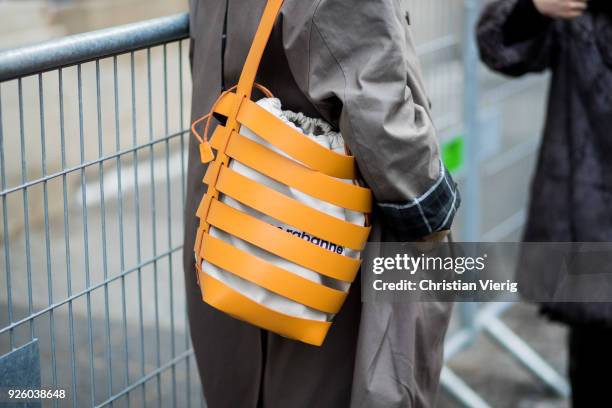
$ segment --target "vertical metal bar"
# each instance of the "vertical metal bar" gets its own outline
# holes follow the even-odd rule
[[[86,175],[85,166],[81,170],[82,215],[83,225],[84,261],[86,290],[87,290],[86,296],[88,327],[88,345],[90,372],[91,394],[91,405],[95,406],[95,379],[94,364],[93,341],[92,323],[91,302],[91,292],[89,291],[91,284],[90,276],[89,259],[88,226],[88,219],[86,185]],[[82,82],[82,66],[78,63],[77,68],[78,107],[79,121],[80,159],[82,165],[85,161],[85,157],[83,111]]]
[[[138,164],[139,164],[138,155],[138,151],[136,148],[133,153],[134,182],[135,190],[136,229],[136,243],[137,265],[140,265],[142,261],[141,250],[141,236],[140,213],[140,204]],[[141,363],[140,368],[141,376],[145,376],[145,353],[143,309],[142,272],[142,268],[139,266],[137,271],[138,287],[139,309],[140,341],[141,346],[140,351],[140,357]],[[131,77],[132,109],[132,141],[135,149],[137,145],[137,122],[136,99],[135,70],[135,56],[133,51],[130,55]],[[142,404],[146,407],[146,382],[141,383]]]
[[[116,161],[117,182],[118,194],[119,241],[120,251],[120,272],[125,271],[124,223],[123,220],[123,196],[122,192],[121,161],[121,155],[118,155]],[[125,276],[122,272],[121,281],[122,303],[123,331],[124,333],[124,347],[125,375],[126,387],[130,384],[129,373],[129,360],[128,339],[127,320],[126,299]],[[115,121],[116,151],[121,151],[120,134],[119,105],[118,71],[117,66],[117,56],[113,56],[114,87]],[[130,396],[128,392],[126,396],[127,406],[130,407]]]
[[[68,193],[67,176],[65,172],[67,166],[66,161],[66,152],[64,118],[63,76],[63,69],[58,69],[59,83],[59,97],[60,119],[60,137],[62,174],[63,192],[64,230],[66,264],[67,296],[70,297],[72,293],[71,274],[70,239],[69,224]],[[69,342],[71,354],[72,386],[72,406],[76,408],[77,404],[77,395],[78,393],[76,375],[76,352],[74,335],[73,300],[68,301],[69,319]]]
[[[479,147],[478,98],[479,93],[478,56],[474,35],[478,17],[479,0],[464,0],[463,5],[464,10],[463,25],[463,124],[466,141],[466,178],[463,208],[465,212],[463,241],[476,242],[480,240],[480,218],[481,214],[480,205],[480,196],[481,180],[480,176]],[[446,379],[442,382],[445,389],[466,406],[475,407],[487,406],[483,400],[462,381],[446,368]],[[470,337],[469,345],[477,335],[476,318],[478,307],[476,303],[461,303],[458,310],[462,327]]]
[[[479,0],[464,0],[464,9],[463,70],[464,81],[463,110],[463,118],[466,137],[466,147],[467,155],[465,197],[464,207],[465,215],[465,240],[476,242],[480,239],[481,228],[480,224],[481,176],[480,178],[479,145],[478,103],[479,95],[478,52],[474,37],[475,29],[477,23],[479,8]]]
[[[98,171],[100,185],[101,223],[103,276],[106,283],[108,279],[108,263],[107,258],[105,205],[104,184],[104,175],[103,162],[99,162]],[[112,353],[110,329],[109,291],[107,282],[104,286],[105,312],[105,327],[106,337],[107,359],[107,385],[108,399],[112,396]],[[98,137],[98,147],[99,157],[103,156],[102,107],[100,81],[100,65],[99,60],[96,60],[96,93],[97,115]]]
[[[463,119],[466,138],[466,148],[467,156],[464,210],[465,214],[465,241],[476,242],[480,240],[481,234],[480,218],[481,214],[481,185],[479,153],[480,142],[478,110],[479,100],[479,78],[478,71],[479,65],[478,52],[474,36],[479,10],[479,0],[464,0],[464,7],[463,69],[464,82],[463,95]],[[474,330],[474,319],[478,306],[473,303],[461,303],[459,310],[462,321],[470,329]]]
[[[25,256],[26,260],[27,286],[28,294],[28,313],[30,317],[33,312],[32,277],[31,258],[30,239],[29,216],[29,210],[28,189],[27,187],[22,190],[23,197],[24,217]],[[18,98],[19,116],[20,138],[21,172],[21,181],[23,185],[27,182],[27,163],[25,147],[25,138],[23,102],[22,78],[18,78]],[[29,322],[31,339],[34,339],[34,319],[30,319]]]
[[[170,152],[169,139],[165,139],[166,180],[167,217],[168,249],[172,248],[172,197],[170,177]],[[176,355],[174,310],[173,287],[173,262],[171,250],[168,254],[168,270],[169,288],[170,310],[171,355],[173,360]],[[163,44],[164,99],[164,113],[165,135],[169,135],[168,91],[167,58],[167,44]],[[176,383],[176,364],[172,364],[171,370],[172,382],[172,390],[173,406],[177,406]]]
[[[53,283],[50,248],[49,214],[48,207],[48,187],[46,179],[43,183],[43,204],[44,218],[45,240],[45,248],[49,305],[53,305]],[[47,173],[46,152],[46,137],[45,126],[44,103],[44,91],[42,74],[38,74],[39,102],[41,138],[41,163],[42,177],[45,177]],[[55,333],[54,308],[49,311],[49,325],[51,345],[51,364],[52,384],[54,388],[57,388],[57,371]],[[54,399],[53,404],[56,408],[59,403],[59,399]]]
[[[186,171],[185,162],[186,164],[185,156],[187,152],[185,148],[185,133],[184,129],[186,129],[184,121],[184,105],[183,82],[183,42],[179,40],[178,49],[179,56],[178,60],[179,80],[179,128],[180,134],[181,166],[181,200],[182,208],[185,208],[186,188]]]
[[[6,276],[7,302],[7,315],[9,325],[13,323],[13,313],[12,290],[11,274],[10,255],[10,240],[8,226],[9,224],[7,195],[2,195],[3,209],[3,230],[4,252]],[[2,190],[6,190],[6,176],[5,171],[4,148],[3,120],[2,107],[2,85],[0,82],[0,183]],[[9,341],[11,349],[15,349],[14,329],[9,329]]]
[[[155,156],[153,144],[150,144],[150,179],[151,181],[152,235],[154,279],[154,301],[156,337],[156,358],[157,368],[161,367],[161,362],[159,312],[158,272],[157,253],[157,242],[155,184]],[[151,142],[154,139],[153,126],[152,91],[151,56],[151,48],[147,48],[147,70],[148,92],[149,139]],[[158,405],[161,407],[161,378],[159,372],[156,376],[157,382]]]
[[[181,131],[180,138],[181,174],[181,208],[185,209],[186,189],[186,177],[185,156],[186,152],[185,145],[185,133],[182,131],[185,129],[184,116],[183,71],[183,41],[178,41],[178,51],[179,55],[178,59],[179,81],[179,131]],[[191,373],[190,360],[188,357],[186,364],[187,407],[191,407]],[[185,331],[184,345],[186,351],[190,348],[189,328],[186,301],[185,303],[184,308],[184,322]]]

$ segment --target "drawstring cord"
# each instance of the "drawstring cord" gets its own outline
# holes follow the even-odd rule
[[[238,85],[236,85],[231,88],[221,93],[221,94],[214,103],[210,111],[193,122],[191,128],[192,134],[195,136],[199,143],[200,160],[203,165],[210,162],[215,158],[211,147],[208,141],[208,136],[210,128],[211,119],[216,108],[219,103],[226,94],[236,89]],[[256,83],[253,85],[268,97],[273,97],[273,94],[265,87]],[[206,121],[203,138],[196,129],[201,122]]]
[[[208,143],[208,137],[210,126],[211,119],[216,108],[218,104],[225,95],[230,92],[234,91],[237,87],[237,84],[229,89],[221,93],[221,94],[214,103],[210,111],[206,114],[195,120],[192,124],[191,129],[192,133],[196,138],[200,144]],[[258,89],[267,97],[274,97],[270,90],[256,82],[255,87]],[[200,135],[197,130],[198,125],[204,121],[206,122],[204,129],[204,136]]]

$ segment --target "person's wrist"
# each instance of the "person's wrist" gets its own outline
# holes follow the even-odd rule
[[[537,1],[538,0],[528,0],[526,1],[530,4],[534,11],[535,11],[541,16],[546,16],[542,10],[541,10]],[[520,1],[522,0],[518,0]]]
[[[534,8],[539,14],[549,19],[561,19],[570,20],[582,16],[588,8],[588,0],[530,0]]]
[[[526,7],[532,12],[540,18],[548,20],[552,18],[552,17],[547,14],[541,7],[538,1],[536,0],[518,0],[524,2]]]
[[[547,25],[555,19],[547,13],[544,9],[542,9],[540,4],[538,0],[518,0],[525,3],[524,7],[527,13],[531,15],[533,20],[540,24]]]

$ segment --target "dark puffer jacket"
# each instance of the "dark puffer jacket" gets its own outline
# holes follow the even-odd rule
[[[500,0],[488,4],[483,13],[477,31],[482,60],[493,70],[512,76],[518,76],[531,72],[552,71],[547,118],[535,176],[533,180],[528,220],[524,236],[524,241],[551,242],[591,242],[612,241],[612,15],[607,7],[599,7],[606,3],[595,2],[584,16],[568,21],[534,16],[537,12],[530,0]],[[592,324],[612,327],[612,303],[556,303],[543,306],[544,313],[555,319],[571,324]],[[517,13],[531,13],[531,18],[517,17]],[[535,22],[538,27],[525,27],[525,23]]]

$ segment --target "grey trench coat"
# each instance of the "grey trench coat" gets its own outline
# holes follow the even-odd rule
[[[405,13],[397,1],[387,0],[286,0],[265,53],[257,79],[282,100],[284,108],[323,118],[341,130],[347,144],[356,157],[363,178],[373,191],[378,204],[373,215],[372,241],[404,241],[417,239],[450,227],[460,199],[454,182],[441,163],[439,149]],[[189,163],[184,262],[192,338],[206,396],[211,407],[220,406],[317,406],[386,407],[430,407],[434,405],[442,361],[442,348],[451,305],[438,303],[359,303],[358,281],[323,346],[319,349],[271,335],[265,339],[259,330],[217,312],[202,302],[195,280],[192,247],[198,222],[194,214],[206,187],[201,182],[205,168],[199,163],[196,143],[192,139]],[[266,0],[190,0],[191,49],[193,88],[192,118],[196,118],[208,112],[221,90],[236,83]],[[222,42],[225,24],[227,36]]]

